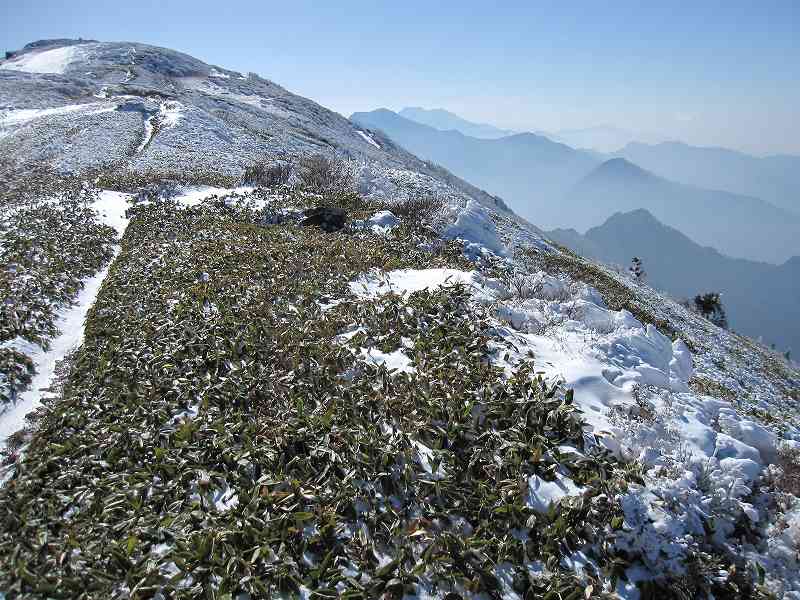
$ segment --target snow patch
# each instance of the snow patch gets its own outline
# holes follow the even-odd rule
[[[63,74],[68,65],[77,58],[78,46],[67,46],[38,52],[29,52],[19,57],[10,59],[0,64],[0,69],[13,70],[32,73],[40,73]]]
[[[411,269],[390,271],[385,273],[375,273],[362,276],[350,283],[350,289],[353,294],[362,298],[369,298],[391,293],[406,295],[419,291],[459,283],[471,285],[481,281],[481,277],[475,271],[467,272],[453,269],[438,268],[432,269],[415,270]]]
[[[183,105],[176,101],[167,101],[160,104],[158,112],[145,119],[144,128],[144,133],[142,141],[136,149],[136,153],[142,152],[152,141],[159,129],[169,129],[178,125],[181,121],[183,110]]]
[[[84,116],[99,114],[109,112],[116,110],[116,106],[98,102],[87,103],[40,109],[8,109],[0,110],[0,129],[24,124],[33,120],[45,117],[77,113]]]
[[[368,229],[378,234],[385,235],[399,224],[399,220],[394,214],[389,211],[379,211],[366,220],[355,220],[352,225],[354,229]]]
[[[38,346],[30,344],[21,349],[33,360],[36,369],[36,373],[28,389],[19,394],[16,403],[0,416],[0,448],[6,447],[9,436],[25,426],[25,416],[40,406],[42,394],[51,384],[57,363],[65,358],[67,354],[83,342],[83,324],[87,313],[92,304],[108,271],[107,267],[84,282],[84,287],[78,295],[75,305],[63,312],[56,321],[56,325],[61,333],[51,342],[49,350],[45,351]]]
[[[551,505],[555,505],[564,498],[581,495],[585,488],[577,485],[570,478],[557,473],[554,481],[546,481],[536,475],[530,476],[528,482],[528,505],[538,512],[544,513],[548,511]]]
[[[468,243],[466,250],[468,254],[480,256],[482,248],[501,256],[506,256],[508,251],[499,238],[496,226],[491,219],[490,212],[483,206],[474,200],[470,199],[465,207],[458,212],[455,222],[449,225],[445,230],[443,236],[447,239],[462,239]]]
[[[360,353],[365,361],[375,365],[384,365],[388,371],[407,372],[414,372],[411,359],[405,355],[401,348],[389,353],[383,352],[375,348],[363,348]]]
[[[356,133],[368,143],[378,149],[382,147],[369,135],[365,132],[361,130],[356,130]]]
[[[42,392],[50,386],[58,363],[83,342],[85,316],[93,303],[111,265],[107,266],[86,280],[73,305],[62,312],[55,321],[60,334],[51,341],[49,350],[45,351],[39,346],[18,338],[3,345],[21,351],[32,359],[36,372],[28,389],[18,395],[17,402],[0,415],[0,448],[5,447],[9,436],[25,426],[25,416],[41,405]],[[103,191],[93,206],[100,216],[103,223],[112,227],[122,236],[129,220],[125,217],[128,195],[116,192]]]

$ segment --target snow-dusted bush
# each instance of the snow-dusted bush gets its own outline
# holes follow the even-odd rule
[[[154,201],[160,199],[170,199],[176,197],[180,192],[180,186],[178,182],[174,180],[162,180],[160,181],[155,181],[141,188],[134,198],[136,202]]]
[[[357,188],[357,175],[358,167],[355,162],[343,157],[335,155],[329,157],[321,154],[317,154],[301,159],[298,176],[302,186],[309,191],[320,194],[328,194],[355,193]]]
[[[720,294],[715,292],[711,292],[695,296],[693,301],[696,311],[708,319],[717,326],[727,329],[728,325],[726,313],[722,304]]]
[[[396,215],[409,222],[415,224],[435,222],[444,212],[447,206],[447,202],[443,199],[436,196],[422,195],[414,195],[399,202],[392,203],[389,209]]]
[[[257,163],[245,169],[242,179],[242,184],[272,188],[287,183],[292,173],[292,165],[288,163],[277,163],[269,165],[261,163]]]

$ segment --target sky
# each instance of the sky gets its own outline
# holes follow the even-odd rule
[[[800,153],[800,1],[637,1],[473,2],[304,1],[138,0],[130,3],[107,0],[0,0],[0,49],[17,49],[35,39],[64,37],[149,43],[180,50],[215,65],[245,72],[253,71],[344,115],[380,107],[397,110],[405,106],[442,107],[466,118],[516,130],[555,131],[604,125],[697,145],[730,147],[755,154]]]

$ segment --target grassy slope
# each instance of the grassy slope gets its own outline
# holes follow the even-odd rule
[[[588,443],[569,395],[542,382],[524,362],[510,380],[488,365],[493,328],[461,287],[367,301],[350,296],[346,282],[372,268],[470,267],[452,242],[434,254],[417,247],[428,238],[422,228],[403,226],[390,238],[367,233],[328,233],[292,225],[259,226],[256,212],[211,202],[182,211],[165,202],[138,208],[86,325],[86,341],[75,358],[61,398],[51,402],[17,467],[17,474],[0,492],[0,586],[10,597],[151,596],[159,590],[172,597],[220,597],[245,591],[262,598],[281,590],[314,589],[319,597],[398,597],[418,585],[498,596],[512,586],[525,597],[602,597],[601,579],[614,578],[636,557],[616,556],[610,544],[623,519],[614,497],[640,476],[636,465],[620,465]],[[542,515],[525,505],[525,479],[532,474],[551,480],[559,469],[585,488],[585,493]],[[348,346],[397,350],[404,338],[417,372],[393,375],[361,360]],[[701,577],[697,562],[689,579],[675,584],[676,595],[716,584],[717,597],[737,597],[727,583]],[[601,568],[580,580],[561,561],[582,547]],[[730,566],[707,556],[703,573]],[[354,198],[345,202],[359,217],[369,213]],[[318,304],[333,297],[346,300],[323,312]],[[546,565],[546,576],[537,578],[525,565]],[[584,456],[558,450],[564,444],[586,451]],[[348,343],[337,335],[363,327]],[[428,460],[419,453],[418,442],[433,450]]]

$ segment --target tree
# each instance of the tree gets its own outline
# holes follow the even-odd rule
[[[628,271],[639,281],[643,281],[646,275],[646,273],[643,268],[641,259],[637,256],[633,257],[631,266]]]
[[[705,294],[695,296],[694,301],[694,305],[697,311],[717,326],[727,329],[728,325],[726,314],[722,304],[720,294],[715,292],[710,292]]]

